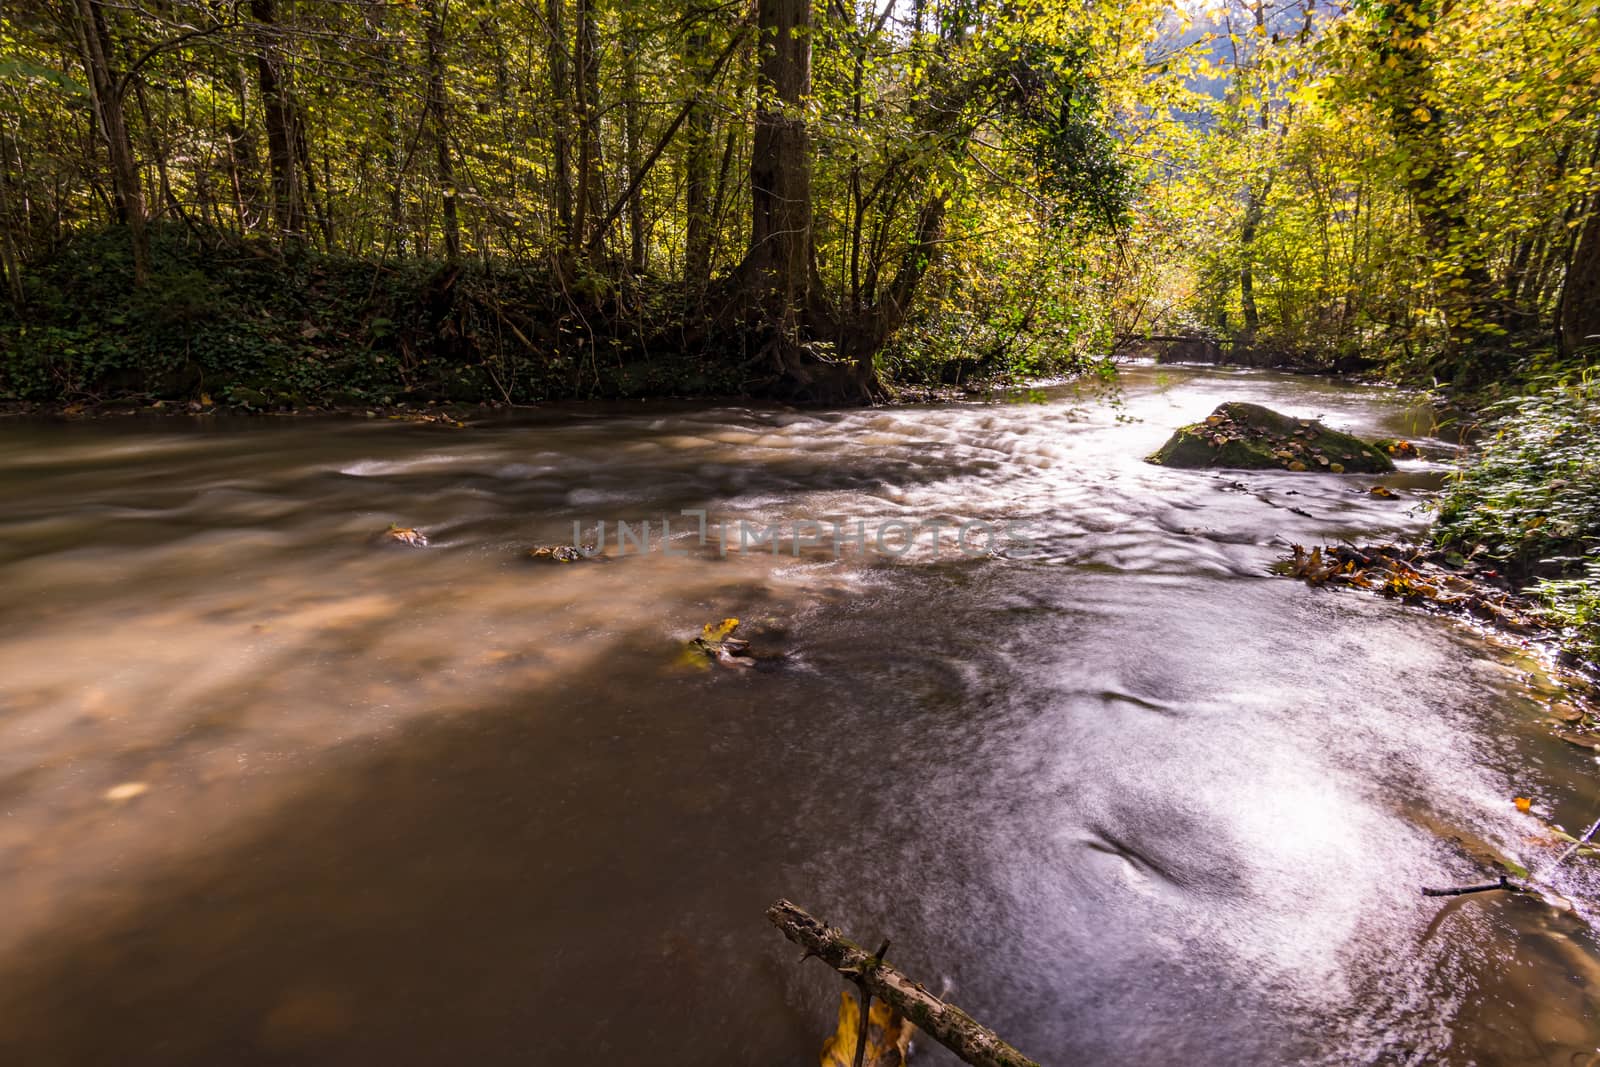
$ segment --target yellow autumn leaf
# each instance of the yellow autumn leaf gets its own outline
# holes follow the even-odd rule
[[[914,1027],[884,1002],[874,999],[869,1010],[866,1048],[863,1062],[866,1067],[904,1067]],[[858,998],[849,991],[842,991],[837,1029],[823,1046],[820,1061],[821,1067],[852,1067],[860,1030],[860,1010]]]
[[[708,642],[720,642],[726,640],[739,625],[739,619],[730,617],[724,619],[719,623],[714,624],[708,623],[703,627],[701,639]]]
[[[1531,808],[1531,799],[1527,797],[1519,797],[1514,798],[1514,802],[1518,811],[1523,812],[1528,812]]]

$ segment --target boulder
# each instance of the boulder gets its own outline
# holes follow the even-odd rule
[[[1160,450],[1148,457],[1148,462],[1179,468],[1281,469],[1330,473],[1381,473],[1395,470],[1393,462],[1383,451],[1353,436],[1327,428],[1313,420],[1296,419],[1255,404],[1232,402],[1220,405],[1205,421],[1178,429]]]

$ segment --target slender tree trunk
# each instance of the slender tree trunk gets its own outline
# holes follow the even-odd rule
[[[1253,344],[1260,327],[1260,317],[1255,295],[1253,261],[1253,246],[1263,214],[1262,202],[1252,187],[1247,193],[1247,203],[1240,234],[1242,261],[1239,270],[1239,285],[1246,344]]]
[[[643,148],[641,144],[640,83],[638,63],[640,40],[637,31],[630,28],[624,38],[627,57],[625,64],[625,77],[624,126],[628,181],[636,186],[628,198],[629,260],[632,271],[641,275],[646,269],[645,219],[643,189],[636,181],[643,166]]]
[[[99,0],[76,0],[75,12],[80,45],[89,78],[90,97],[97,129],[108,150],[115,206],[120,221],[128,227],[132,248],[134,284],[141,287],[148,281],[150,273],[150,252],[145,201],[124,110],[124,92],[110,69],[111,41]]]
[[[460,260],[461,243],[453,160],[450,144],[444,73],[444,7],[447,0],[431,0],[425,10],[425,37],[428,84],[427,109],[437,157],[437,175],[442,194],[444,240],[447,261],[453,265]]]
[[[262,197],[261,170],[258,145],[249,118],[251,111],[251,79],[245,64],[239,63],[234,67],[236,95],[240,120],[230,118],[227,125],[230,164],[232,171],[238,228],[241,235],[251,230],[265,215]]]
[[[564,247],[571,241],[574,221],[570,139],[571,111],[570,86],[570,67],[565,38],[565,0],[546,0],[545,16],[549,35],[547,58],[550,99],[552,103],[552,180],[557,219],[557,247]]]
[[[1246,208],[1242,224],[1240,238],[1241,264],[1239,270],[1239,287],[1245,335],[1243,341],[1246,346],[1253,346],[1260,326],[1260,319],[1255,292],[1254,265],[1254,243],[1264,215],[1266,201],[1271,181],[1269,177],[1266,189],[1257,189],[1253,182],[1246,186]],[[1265,0],[1256,0],[1251,9],[1256,31],[1257,48],[1265,38]],[[1263,99],[1256,117],[1256,127],[1264,133],[1271,127],[1269,105]]]
[[[303,110],[296,108],[294,114],[293,139],[297,163],[304,178],[304,186],[307,205],[321,232],[325,250],[331,251],[334,243],[333,221],[325,190],[320,194],[316,176],[316,170],[310,149],[308,127]],[[324,156],[324,177],[330,175]]]
[[[8,294],[14,308],[20,312],[25,302],[21,271],[21,261],[17,251],[12,222],[12,207],[9,194],[9,168],[5,168],[5,172],[0,172],[0,266],[5,276]]]
[[[396,256],[403,257],[405,253],[404,211],[402,189],[402,171],[404,164],[399,120],[394,101],[394,93],[389,74],[393,63],[393,50],[387,35],[387,4],[381,0],[369,0],[368,22],[377,40],[376,55],[382,72],[375,88],[380,104],[380,115],[383,126],[382,145],[385,173],[388,232],[381,244],[386,255],[392,249]]]
[[[576,15],[577,21],[574,54],[575,61],[578,122],[578,182],[570,246],[575,253],[585,245],[590,217],[598,219],[602,213],[600,181],[599,37],[594,12],[594,0],[577,0]]]
[[[3,266],[9,296],[15,309],[20,313],[26,303],[22,277],[22,261],[16,238],[18,227],[25,233],[28,219],[25,210],[20,220],[14,219],[13,212],[17,206],[13,204],[11,192],[13,182],[11,161],[13,154],[9,139],[0,132],[0,266]]]
[[[305,200],[297,159],[295,130],[296,110],[286,79],[286,72],[277,38],[278,33],[276,0],[251,0],[251,13],[258,25],[257,73],[264,114],[271,179],[273,215],[281,234],[291,243],[299,243],[305,236]]]
[[[689,117],[685,161],[685,213],[686,217],[685,280],[691,291],[702,291],[709,281],[712,227],[711,178],[712,117],[703,81],[703,70],[707,60],[708,36],[703,28],[697,27],[687,36],[684,63],[696,73],[695,102]]]

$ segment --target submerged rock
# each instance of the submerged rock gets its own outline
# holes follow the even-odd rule
[[[1313,420],[1299,420],[1251,403],[1231,402],[1219,406],[1205,421],[1181,428],[1147,461],[1176,468],[1278,469],[1335,473],[1383,473],[1396,469],[1388,455],[1356,437],[1327,428]]]

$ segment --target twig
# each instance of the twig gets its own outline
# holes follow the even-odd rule
[[[940,999],[893,967],[869,955],[867,951],[788,900],[778,900],[768,909],[767,916],[788,938],[891,1007],[972,1067],[1039,1067],[957,1007]]]
[[[1575,841],[1542,872],[1539,876],[1547,875],[1582,847],[1589,842],[1600,828],[1600,819],[1597,819],[1580,838]],[[1531,880],[1535,876],[1529,876]]]
[[[1546,877],[1592,839],[1600,827],[1600,819],[1598,819],[1547,867],[1537,872],[1530,874],[1526,883],[1513,882],[1503,875],[1495,882],[1448,888],[1423,888],[1421,894],[1432,897],[1457,896],[1499,890],[1510,892],[1531,892],[1533,884]]]
[[[856,982],[858,987],[860,1003],[860,1022],[856,1047],[854,1056],[853,1067],[863,1067],[869,1027],[871,994],[863,981],[858,978]],[[886,956],[890,941],[885,938],[868,966],[880,966]]]
[[[1460,887],[1444,888],[1422,888],[1423,896],[1438,897],[1458,896],[1483,892],[1502,890],[1509,892],[1528,892],[1528,886],[1512,882],[1506,876],[1501,876],[1498,881]]]

